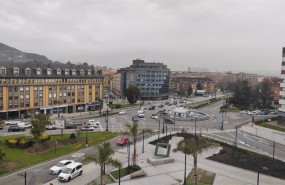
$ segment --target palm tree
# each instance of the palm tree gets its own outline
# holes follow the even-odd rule
[[[89,161],[94,162],[94,163],[99,165],[101,170],[100,173],[100,177],[101,185],[103,184],[103,178],[104,170],[104,166],[107,165],[116,167],[121,165],[120,161],[111,157],[114,153],[114,151],[112,148],[110,143],[108,142],[106,143],[105,143],[101,146],[102,145],[97,146],[98,150],[98,154],[96,155],[88,155],[82,160],[85,162]]]
[[[120,161],[116,160],[115,160],[113,161],[112,162],[112,166],[114,166],[118,168],[119,176],[119,185],[120,185],[120,180],[121,176],[120,171],[122,167],[122,163]]]
[[[144,129],[141,131],[138,130],[138,124],[137,122],[133,122],[133,124],[128,124],[127,122],[126,126],[128,130],[122,133],[122,135],[126,135],[130,137],[133,141],[134,148],[133,159],[132,157],[133,163],[133,165],[136,165],[137,154],[136,153],[136,144],[139,136],[145,133],[152,133],[154,132],[150,129]]]
[[[186,185],[186,155],[192,155],[194,159],[194,177],[195,185],[197,185],[197,159],[198,153],[201,153],[209,149],[214,147],[215,145],[214,143],[210,142],[206,139],[205,138],[197,139],[197,140],[194,138],[184,138],[184,140],[182,140],[177,144],[177,148],[173,149],[174,152],[181,152],[185,154],[185,160],[184,179],[184,185]]]

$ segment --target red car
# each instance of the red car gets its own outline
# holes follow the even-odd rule
[[[126,145],[129,141],[131,143],[133,142],[126,137],[123,137],[121,138],[117,141],[117,145],[120,146]]]

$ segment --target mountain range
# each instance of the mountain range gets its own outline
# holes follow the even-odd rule
[[[33,61],[37,61],[41,63],[50,63],[53,62],[43,55],[40,55],[32,53],[26,53],[12,47],[6,45],[2,43],[0,43],[0,63],[13,62],[22,62],[24,63]]]

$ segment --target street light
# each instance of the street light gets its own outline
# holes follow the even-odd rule
[[[27,177],[26,170],[25,172],[19,173],[18,172],[18,176],[20,176],[24,177],[24,181],[25,185],[27,185]]]
[[[57,107],[58,119],[60,116],[59,109],[59,105],[60,101],[58,99],[57,101]]]
[[[87,134],[87,130],[86,128],[86,132],[85,137],[86,135],[85,140],[85,145],[87,148],[88,144],[88,139]]]
[[[107,108],[105,120],[107,124],[106,127],[106,132],[108,132],[108,115],[109,111],[108,108]]]

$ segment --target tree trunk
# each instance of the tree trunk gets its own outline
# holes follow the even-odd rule
[[[134,154],[133,159],[133,165],[136,165],[136,140],[134,140],[134,152],[133,156]]]
[[[103,166],[101,166],[100,179],[101,184],[99,185],[103,185]]]

